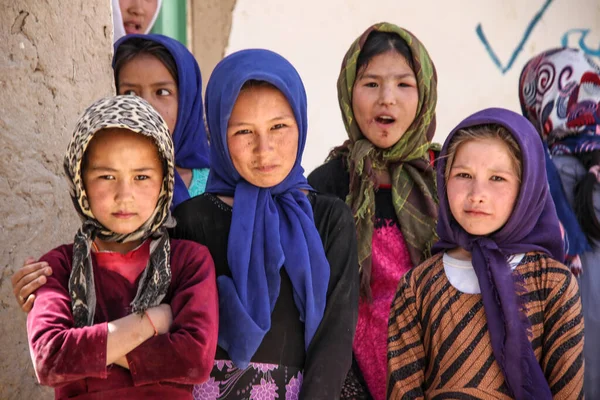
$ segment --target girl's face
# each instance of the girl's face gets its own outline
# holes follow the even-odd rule
[[[419,98],[415,74],[405,58],[396,51],[390,51],[373,57],[362,71],[358,71],[352,94],[352,104],[354,116],[359,127],[364,136],[377,147],[381,149],[387,149],[397,143],[412,123],[416,115]]]
[[[501,139],[491,138],[470,140],[458,146],[450,172],[447,184],[447,196],[451,212],[455,220],[471,235],[483,236],[491,234],[501,228],[508,220],[514,207],[520,189],[520,179],[506,144]]]
[[[157,147],[151,139],[140,134],[123,129],[107,129],[97,133],[89,144],[86,153],[86,162],[83,168],[83,181],[92,213],[103,226],[116,233],[125,234],[133,232],[145,223],[154,212],[163,182],[163,168]]]
[[[163,63],[157,58],[148,54],[139,54],[122,66],[119,72],[118,80],[119,80],[118,94],[123,95],[137,95],[150,103],[163,118],[167,124],[169,131],[173,134],[177,122],[178,102],[178,87],[173,77]]]
[[[227,143],[231,159],[238,173],[248,182],[256,186],[264,188],[272,187],[282,182],[290,172],[295,164],[298,148],[299,133],[294,114],[285,96],[276,88],[259,86],[241,91],[233,108],[227,130]]]
[[[145,34],[148,29],[149,25],[157,10],[158,4],[158,0],[120,0],[120,8],[123,20],[124,29],[127,34]]]

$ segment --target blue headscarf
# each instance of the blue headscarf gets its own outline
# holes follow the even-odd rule
[[[202,83],[200,69],[194,57],[185,46],[176,40],[162,35],[154,34],[134,34],[125,36],[116,42],[114,46],[115,56],[120,45],[132,39],[137,38],[148,40],[160,44],[166,48],[174,59],[177,66],[178,96],[178,110],[175,130],[172,134],[175,152],[175,163],[178,167],[190,169],[209,168],[209,146],[203,118],[202,89]],[[179,174],[175,170],[175,184],[172,209],[190,197],[186,186]],[[114,70],[116,60],[114,56],[112,64]]]
[[[232,220],[228,241],[228,262],[232,276],[219,276],[218,281],[220,321],[218,344],[229,353],[232,361],[240,368],[247,366],[271,326],[271,317],[280,289],[280,267],[284,267],[292,282],[295,302],[305,326],[305,349],[309,345],[323,317],[330,274],[330,268],[319,233],[316,228],[311,205],[307,197],[301,190],[312,190],[304,176],[301,161],[307,133],[307,102],[304,87],[299,74],[286,59],[268,50],[253,49],[236,52],[223,59],[215,68],[210,78],[206,93],[207,121],[212,137],[211,169],[206,192],[234,197]],[[294,166],[288,176],[279,184],[270,188],[262,188],[252,185],[242,178],[233,165],[227,145],[227,129],[232,110],[242,87],[249,80],[267,81],[281,91],[290,103],[298,126],[299,134],[298,150]]]

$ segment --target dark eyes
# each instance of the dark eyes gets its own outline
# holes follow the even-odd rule
[[[470,179],[473,177],[470,174],[463,172],[455,174],[455,177],[460,178],[466,179]],[[506,180],[505,178],[495,175],[489,179],[495,182],[501,182]]]
[[[365,87],[371,88],[375,88],[379,87],[379,84],[375,82],[368,82],[363,85]],[[412,87],[410,84],[403,82],[399,83],[398,82],[398,87],[405,88]]]
[[[279,130],[288,127],[288,125],[284,123],[278,123],[280,124],[276,124],[271,127],[271,130]],[[235,135],[242,134],[240,135],[253,133],[253,131],[249,129],[243,129],[235,132]]]

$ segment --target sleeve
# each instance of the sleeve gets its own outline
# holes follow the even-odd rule
[[[409,271],[401,280],[391,309],[388,333],[388,350],[387,354],[388,364],[387,399],[425,399],[423,387],[425,378],[424,373],[425,369],[426,355],[422,340],[421,322],[418,316],[416,296],[411,286],[414,271]]]
[[[170,303],[173,315],[173,322],[169,333],[151,338],[126,355],[134,384],[138,386],[163,381],[168,381],[183,384],[195,384],[204,382],[208,379],[213,366],[218,334],[218,301],[214,265],[208,249],[201,245],[189,242],[179,242],[180,250],[172,253],[172,265],[178,265],[180,271],[175,281],[174,293]]]
[[[52,275],[47,277],[47,283],[36,291],[36,299],[33,307],[27,318],[27,329],[30,352],[37,378],[40,384],[54,387],[85,378],[107,378],[106,357],[108,330],[107,323],[101,323],[91,326],[80,328],[75,328],[71,309],[71,300],[68,290],[68,284],[71,268],[71,257],[64,247],[53,250],[39,260],[48,262],[53,271]]]
[[[173,239],[183,239],[193,241],[197,243],[206,243],[204,233],[202,228],[203,226],[201,215],[200,213],[205,211],[201,205],[196,206],[202,196],[181,203],[173,212],[173,216],[176,220],[176,225],[169,234]]]
[[[330,161],[313,170],[307,179],[310,186],[317,192],[325,194],[331,194],[336,196],[345,202],[349,189],[350,184],[349,175],[344,165],[344,161],[340,158]]]
[[[546,266],[549,270],[547,286],[550,291],[546,303],[544,313],[544,326],[542,362],[542,367],[554,398],[555,399],[564,399],[583,398],[584,358],[583,360],[584,325],[578,285],[569,269],[557,262],[553,261]]]
[[[300,395],[300,399],[335,399],[339,398],[342,386],[351,364],[352,358],[352,346],[358,314],[358,296],[359,282],[356,238],[353,218],[347,206],[340,201],[336,199],[332,208],[336,215],[330,219],[325,247],[326,254],[332,272],[328,289],[327,304],[323,318],[307,350],[302,389]]]

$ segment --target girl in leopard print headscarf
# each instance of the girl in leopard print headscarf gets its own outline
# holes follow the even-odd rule
[[[65,157],[64,166],[72,200],[82,222],[72,245],[61,246],[42,257],[54,270],[47,283],[37,291],[35,304],[28,316],[28,335],[34,366],[40,383],[57,387],[56,397],[79,395],[98,390],[88,379],[102,378],[101,389],[118,397],[137,398],[150,389],[164,398],[191,398],[192,384],[205,381],[212,366],[218,329],[216,287],[212,260],[206,248],[197,244],[170,239],[166,229],[174,225],[169,209],[173,194],[174,168],[173,143],[164,119],[144,100],[135,96],[117,96],[99,100],[88,108],[77,124]],[[114,363],[122,368],[106,368]]]

